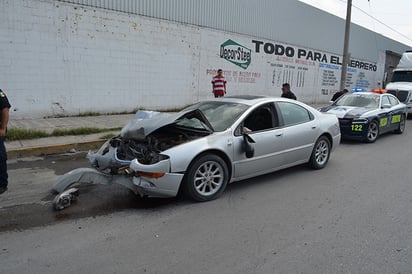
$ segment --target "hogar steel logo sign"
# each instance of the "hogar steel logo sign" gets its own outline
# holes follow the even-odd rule
[[[244,69],[247,69],[251,62],[251,50],[239,44],[234,41],[229,39],[220,46],[220,57]]]

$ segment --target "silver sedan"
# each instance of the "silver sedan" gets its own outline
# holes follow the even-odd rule
[[[340,129],[336,115],[323,113],[301,102],[287,99],[258,96],[235,96],[200,102],[190,106],[177,113],[168,113],[145,111],[138,111],[135,116],[122,130],[120,135],[108,140],[97,153],[89,153],[88,157],[93,167],[74,170],[62,176],[53,187],[59,194],[78,183],[122,184],[141,196],[156,197],[173,197],[182,191],[195,201],[207,201],[219,197],[229,183],[276,171],[293,166],[308,163],[313,169],[320,169],[326,166],[331,153],[340,142]],[[64,201],[64,196],[60,195],[60,207]]]

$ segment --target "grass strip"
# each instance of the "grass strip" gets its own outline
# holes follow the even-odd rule
[[[47,133],[46,131],[38,130],[27,129],[23,129],[9,128],[7,134],[6,141],[11,141],[24,140],[41,138],[48,137],[68,136],[73,135],[85,135],[105,132],[114,131],[120,131],[122,127],[110,128],[104,128],[84,127],[79,128],[69,129],[56,129],[51,133]]]

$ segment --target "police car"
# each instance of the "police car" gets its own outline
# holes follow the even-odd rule
[[[373,92],[365,91],[353,92],[342,96],[330,105],[319,109],[321,112],[332,113],[338,117],[339,121],[342,139],[352,139],[364,141],[370,143],[375,142],[378,137],[384,133],[393,132],[401,135],[404,132],[407,115],[407,106],[399,101],[396,97],[391,94],[380,91]]]

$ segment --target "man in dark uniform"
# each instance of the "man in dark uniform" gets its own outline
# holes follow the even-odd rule
[[[342,89],[344,90],[335,93],[332,98],[331,101],[335,101],[340,97],[348,92],[348,90],[346,89]]]
[[[290,86],[289,83],[284,83],[282,86],[282,93],[281,97],[297,100],[297,98],[294,93],[290,90]]]
[[[7,154],[4,142],[5,140],[7,130],[7,126],[9,118],[9,110],[11,106],[5,93],[0,89],[0,194],[4,193],[8,188],[8,183],[7,160]]]

